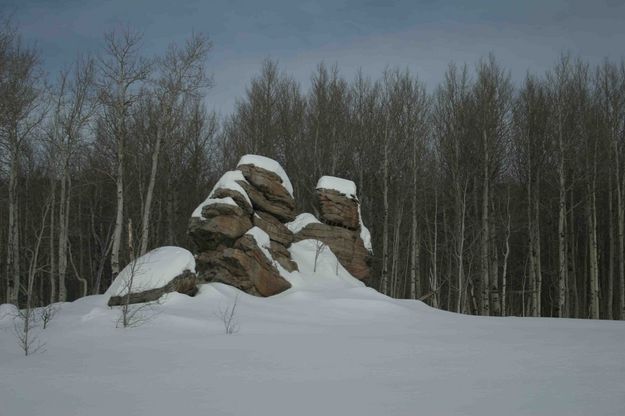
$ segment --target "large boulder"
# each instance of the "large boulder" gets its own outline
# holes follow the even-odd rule
[[[309,223],[298,231],[294,236],[296,242],[307,239],[313,239],[321,241],[329,247],[338,259],[342,266],[351,274],[355,277],[361,280],[368,279],[370,272],[369,268],[371,256],[358,232],[350,230],[346,228],[333,226],[321,223]]]
[[[252,223],[250,217],[247,212],[234,202],[233,198],[226,198],[216,199],[208,198],[194,213],[190,220],[188,228],[188,233],[200,252],[208,250],[213,250],[221,246],[232,246],[236,240],[252,227]]]
[[[199,277],[205,281],[222,282],[236,287],[248,293],[263,296],[269,296],[277,294],[291,287],[290,283],[284,279],[267,255],[259,246],[253,235],[246,234],[236,241],[233,248],[227,248],[219,252],[215,251],[201,253],[197,256]]]

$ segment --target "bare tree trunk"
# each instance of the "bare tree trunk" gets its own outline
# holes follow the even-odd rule
[[[56,201],[56,181],[53,176],[51,183],[51,195],[50,218],[49,250],[50,264],[49,279],[50,291],[49,304],[55,303],[57,298],[56,289],[56,284],[57,270],[56,265],[55,236],[55,209],[54,209]]]
[[[65,162],[63,169],[61,180],[59,208],[59,229],[58,252],[58,274],[59,278],[58,285],[59,291],[58,296],[59,302],[65,302],[67,299],[66,279],[67,263],[68,228],[69,204],[68,175],[67,171],[68,167]]]
[[[162,137],[162,133],[157,131],[157,136],[152,156],[152,160],[150,176],[144,207],[141,232],[140,256],[144,255],[147,251],[149,239],[150,218],[152,202],[157,171]]]
[[[392,253],[393,257],[392,266],[392,274],[391,297],[400,297],[404,295],[403,292],[400,296],[399,289],[399,262],[400,232],[401,222],[403,214],[402,204],[398,204],[396,211],[396,219],[393,232],[393,246]]]
[[[412,198],[411,227],[411,237],[410,257],[411,261],[410,268],[410,299],[417,299],[418,295],[417,292],[419,284],[418,283],[419,262],[418,243],[419,237],[418,233],[417,200],[417,182],[418,178],[417,169],[417,149],[416,140],[413,140],[412,158],[413,166],[412,189]]]
[[[558,235],[559,270],[558,271],[558,308],[557,317],[564,317],[568,315],[567,306],[567,301],[568,297],[567,290],[567,282],[568,278],[567,273],[568,269],[567,250],[566,225],[566,188],[565,177],[564,154],[564,148],[561,116],[559,115],[558,127],[559,129],[558,133],[559,159],[558,163],[559,193]]]
[[[490,306],[489,291],[490,287],[489,280],[490,275],[489,268],[489,250],[490,246],[489,217],[489,192],[490,188],[489,179],[489,153],[487,135],[485,130],[482,134],[484,155],[483,176],[482,205],[481,228],[480,260],[481,270],[481,278],[480,287],[481,291],[480,308],[480,314],[486,316],[490,315]]]
[[[69,256],[70,262],[76,278],[81,284],[81,293],[80,297],[84,297],[87,296],[88,290],[88,284],[87,280],[83,277],[81,275],[75,265],[71,251],[71,245],[69,248]]]
[[[7,282],[8,286],[7,288],[8,302],[17,306],[19,301],[19,295],[21,283],[20,278],[20,258],[19,235],[19,225],[18,220],[19,216],[17,195],[19,155],[17,147],[11,151],[11,163],[9,171],[9,216],[8,233]],[[13,141],[17,144],[17,136]]]
[[[124,199],[124,171],[123,167],[124,161],[124,141],[122,138],[118,138],[117,151],[117,164],[116,187],[116,198],[117,202],[115,223],[113,235],[113,241],[111,257],[111,266],[112,276],[113,280],[119,273],[120,269],[120,255],[123,221]]]
[[[438,225],[437,221],[438,213],[438,190],[435,184],[434,194],[434,198],[435,206],[434,210],[433,233],[432,254],[431,265],[430,282],[431,290],[433,291],[432,300],[432,305],[434,308],[438,308],[440,303],[440,295],[439,290],[440,288],[438,280],[437,258],[438,250],[437,248],[438,244]]]
[[[607,299],[606,306],[606,319],[613,319],[613,301],[614,295],[613,291],[614,283],[614,252],[615,245],[613,217],[614,217],[613,196],[613,183],[612,174],[610,171],[608,174],[608,238],[608,277],[606,295]]]
[[[507,192],[506,207],[506,212],[507,220],[506,224],[505,243],[502,276],[501,299],[501,315],[506,317],[507,313],[506,309],[507,305],[506,295],[507,287],[507,272],[508,260],[510,252],[510,243],[511,225],[510,202],[510,192],[509,187]]]
[[[569,299],[572,298],[574,305],[573,311],[571,311],[569,306],[567,316],[578,318],[580,317],[579,303],[580,304],[577,279],[577,249],[575,229],[575,222],[573,190],[570,191],[569,225],[569,251],[570,255],[569,259],[570,265],[570,282]]]
[[[176,245],[175,230],[175,217],[177,196],[176,191],[172,185],[172,181],[171,179],[172,175],[170,166],[170,172],[167,178],[167,185],[168,189],[167,200],[167,214],[168,218],[167,239],[169,245]]]
[[[600,319],[599,302],[599,287],[598,264],[597,241],[597,229],[596,206],[596,161],[593,161],[592,176],[589,181],[588,188],[589,193],[588,198],[587,218],[589,226],[589,250],[590,272],[590,319]]]
[[[493,219],[495,218],[494,195],[494,188],[491,182],[490,198],[491,210],[490,239],[489,249],[491,258],[490,265],[491,263],[490,272],[490,290],[491,314],[494,316],[501,316],[501,309],[499,289],[499,264],[497,243],[496,234],[496,228]]]
[[[535,176],[530,177],[528,184],[528,217],[529,239],[529,289],[531,294],[530,299],[530,316],[537,317],[541,316],[542,312],[541,304],[542,294],[542,278],[541,255],[540,230],[540,219],[539,202],[540,198],[539,187],[539,176],[536,172]],[[534,181],[534,187],[530,186]]]
[[[388,139],[388,126],[385,130],[385,137],[383,155],[383,223],[382,246],[382,272],[380,286],[380,291],[385,294],[388,292],[388,284],[389,272],[388,268],[389,244],[388,238],[389,230],[389,205],[388,198],[389,176],[389,163],[388,146],[389,148]]]
[[[535,312],[538,317],[542,316],[542,259],[541,244],[540,221],[540,206],[539,202],[540,200],[539,183],[537,179],[535,189],[534,210],[535,236],[534,240],[536,249],[535,261],[536,271],[535,273],[536,277],[535,284],[536,282],[535,292],[534,290],[536,303]]]
[[[42,238],[44,233],[50,205],[50,200],[48,200],[45,206],[40,229],[36,236],[35,246],[30,261],[28,271],[28,277],[26,289],[26,306],[22,314],[23,323],[22,334],[18,335],[21,346],[26,356],[40,348],[42,345],[34,345],[35,339],[30,337],[31,323],[33,321],[32,314],[34,283],[35,277],[38,271],[38,261]]]
[[[530,292],[530,307],[529,316],[538,316],[537,310],[536,289],[536,244],[535,242],[536,236],[534,216],[533,212],[534,208],[534,199],[535,197],[532,188],[533,177],[529,175],[527,188],[528,196],[528,206],[527,210],[528,220],[528,233],[529,239],[528,243],[529,253],[528,284]]]
[[[462,313],[462,305],[465,282],[464,275],[464,250],[466,211],[466,201],[467,185],[466,182],[462,188],[462,192],[460,194],[461,184],[457,184],[456,208],[457,214],[457,224],[458,230],[457,234],[456,253],[458,264],[457,276],[458,294],[456,309],[458,313]]]
[[[614,143],[615,165],[616,190],[617,202],[617,229],[618,251],[618,288],[619,292],[618,303],[618,316],[621,320],[625,320],[625,208],[623,202],[623,187],[625,183],[625,176],[621,178],[620,167],[620,162],[618,149],[618,145]]]

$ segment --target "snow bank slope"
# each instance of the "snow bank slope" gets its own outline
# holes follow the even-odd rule
[[[222,284],[207,284],[194,299],[175,293],[169,294],[152,320],[135,329],[115,329],[119,310],[103,306],[107,298],[95,295],[64,305],[41,337],[46,343],[47,352],[27,357],[21,356],[11,332],[13,323],[0,319],[0,415],[28,415],[64,416],[69,415],[109,416],[122,408],[125,415],[170,416],[174,414],[205,415],[361,415],[479,415],[483,416],[544,415],[625,415],[625,326],[623,322],[471,317],[433,310],[418,301],[395,301],[363,286],[311,290],[293,289],[271,298],[254,298]],[[221,306],[231,304],[238,295],[239,334],[225,336],[222,323],[214,314]],[[333,280],[330,262],[323,271]],[[293,251],[306,250],[296,244]]]
[[[115,279],[104,295],[108,298],[112,296],[119,296],[127,294],[130,278],[134,275],[131,292],[134,293],[163,287],[175,277],[180,275],[185,269],[195,273],[195,260],[192,254],[187,250],[179,247],[167,246],[154,249],[125,267]]]
[[[343,289],[356,288],[360,288],[365,287],[363,283],[351,275],[340,263],[337,258],[328,246],[321,246],[316,240],[308,239],[292,244],[288,249],[291,254],[292,259],[298,264],[298,270],[290,273],[280,267],[280,274],[291,283],[292,287],[286,292],[317,291],[330,292]],[[315,268],[315,259],[317,250],[320,250],[317,259]]]

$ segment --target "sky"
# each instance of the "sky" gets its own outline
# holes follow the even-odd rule
[[[0,13],[12,15],[27,41],[35,42],[42,54],[45,68],[52,76],[74,59],[78,53],[101,53],[104,32],[128,24],[142,33],[147,56],[162,52],[170,42],[183,42],[193,31],[207,34],[214,44],[207,65],[215,83],[208,96],[207,105],[224,115],[232,111],[236,99],[242,97],[251,78],[257,74],[265,57],[277,60],[281,68],[307,88],[313,71],[320,62],[337,65],[344,76],[350,80],[358,69],[376,79],[388,67],[407,68],[433,89],[441,79],[450,61],[474,65],[491,51],[510,72],[514,81],[522,80],[528,71],[542,75],[565,50],[594,64],[607,57],[620,60],[625,55],[625,0],[469,0],[445,1],[423,0],[334,0],[312,1],[256,0],[1,0]]]

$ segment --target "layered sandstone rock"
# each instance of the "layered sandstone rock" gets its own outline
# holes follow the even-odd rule
[[[370,249],[366,229],[362,223],[355,185],[350,181],[338,178],[324,177],[319,181],[316,193],[321,223],[310,214],[296,216],[295,203],[292,186],[288,177],[276,161],[259,156],[247,155],[240,160],[235,171],[228,172],[220,179],[211,192],[208,199],[195,211],[189,223],[189,234],[196,246],[196,267],[199,280],[207,282],[222,282],[236,287],[248,293],[261,296],[271,296],[289,288],[290,284],[282,275],[298,271],[298,265],[294,262],[288,249],[292,243],[308,239],[315,239],[324,242],[336,256],[341,264],[355,277],[362,280],[369,277]]]
[[[237,205],[233,203],[224,202],[228,199],[211,199],[201,209],[201,216],[193,216],[190,220],[188,228],[188,232],[191,238],[197,246],[198,251],[213,250],[221,246],[230,246],[248,230],[252,227],[250,215]]]
[[[292,195],[292,187],[282,168],[273,160],[257,156],[248,155],[242,158],[235,171],[227,172],[217,183],[209,195],[208,199],[195,211],[189,223],[188,232],[196,247],[196,260],[199,279],[207,282],[212,281],[226,283],[252,294],[263,296],[271,296],[289,288],[290,284],[280,274],[278,265],[288,271],[297,270],[297,266],[292,260],[287,248],[293,241],[293,233],[282,223],[292,220],[295,216],[295,202]],[[260,247],[254,236],[248,234],[253,227],[257,227],[263,235],[267,235],[267,247]]]
[[[218,251],[211,251],[200,253],[196,258],[198,273],[201,279],[208,281],[219,282],[231,285],[251,294],[263,296],[270,296],[281,292],[289,288],[290,284],[280,275],[279,271],[258,245],[253,236],[246,234],[237,240],[233,247]]]
[[[353,230],[358,230],[360,226],[359,208],[359,203],[355,196],[351,195],[346,195],[334,189],[316,188],[317,200],[317,207],[319,211],[321,220],[328,224],[335,225]]]

